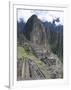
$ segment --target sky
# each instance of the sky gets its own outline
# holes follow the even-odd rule
[[[17,12],[17,20],[20,21],[21,19],[19,18],[21,18],[25,21],[23,22],[27,22],[27,21],[33,14],[37,15],[38,18],[44,22],[47,21],[52,22],[53,20],[54,19],[59,18],[60,22],[56,22],[55,21],[56,25],[62,24],[63,26],[64,17],[64,13],[59,11],[48,11],[34,10],[30,10],[18,9]]]

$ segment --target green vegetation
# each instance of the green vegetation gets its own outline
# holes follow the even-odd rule
[[[21,58],[25,57],[27,55],[24,48],[20,46],[18,46],[17,49],[17,55],[18,59]]]
[[[18,59],[22,58],[26,58],[25,57],[33,61],[38,64],[42,64],[44,62],[41,61],[36,57],[35,56],[32,52],[28,53],[22,46],[18,46],[17,49],[17,55]]]

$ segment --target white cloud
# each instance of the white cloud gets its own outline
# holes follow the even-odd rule
[[[36,14],[40,20],[41,19],[43,21],[47,21],[52,22],[53,20],[54,19],[59,17],[60,19],[60,20],[59,24],[63,24],[64,15],[63,12],[55,11],[42,11],[34,10],[30,10],[18,9],[18,13],[17,11],[18,15],[18,17],[17,18],[19,22],[20,18],[23,18],[26,23],[29,18],[30,17],[34,14]]]
[[[19,22],[20,18],[23,18],[25,22],[28,20],[28,19],[32,14],[30,10],[18,10],[18,17],[17,18]]]
[[[53,20],[54,19],[59,18],[62,25],[64,20],[64,16],[63,12],[51,11],[49,11],[49,16],[51,16]]]

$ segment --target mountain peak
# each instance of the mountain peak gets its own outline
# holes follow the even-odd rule
[[[36,16],[35,14],[30,17],[31,18],[37,18],[37,14]]]

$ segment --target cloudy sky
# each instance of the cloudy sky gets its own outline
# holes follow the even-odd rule
[[[59,18],[60,20],[61,21],[57,23],[56,21],[56,23],[57,25],[62,24],[63,26],[63,20],[64,22],[63,18],[64,20],[64,13],[59,11],[46,11],[34,10],[30,10],[18,9],[17,12],[17,19],[19,22],[21,17],[24,21],[24,22],[28,22],[27,21],[33,14],[37,15],[39,19],[45,22],[46,21],[52,22],[53,20],[54,19]]]

